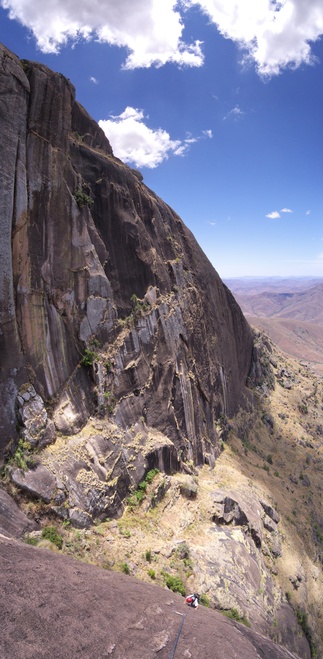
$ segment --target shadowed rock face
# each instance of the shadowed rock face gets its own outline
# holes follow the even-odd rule
[[[110,572],[63,557],[45,550],[32,548],[0,537],[0,553],[2,574],[0,596],[1,610],[6,620],[1,633],[0,642],[1,656],[13,656],[17,659],[25,659],[36,656],[61,658],[78,656],[98,658],[111,656],[120,659],[131,657],[137,659],[170,658],[176,648],[176,656],[210,659],[258,659],[297,659],[296,655],[253,631],[201,606],[196,610],[186,606],[184,598],[167,590],[137,581],[132,577]],[[14,582],[18,572],[20,582]],[[178,644],[174,645],[179,633]]]
[[[241,400],[252,357],[252,333],[233,298],[179,217],[141,182],[141,176],[113,156],[110,145],[103,132],[76,101],[74,89],[69,81],[39,64],[21,61],[2,46],[0,53],[2,95],[0,103],[2,155],[0,166],[1,187],[5,192],[0,199],[1,245],[1,396],[3,403],[1,414],[1,451],[16,436],[18,388],[31,384],[46,403],[52,402],[51,414],[57,430],[69,435],[80,429],[98,404],[102,412],[106,406],[120,428],[130,427],[140,416],[147,425],[165,433],[182,455],[200,464],[206,452],[216,454],[218,442],[215,423],[220,413],[233,414]],[[87,368],[80,364],[86,347],[91,348],[93,365]],[[52,425],[39,445],[54,439]],[[106,404],[110,394],[113,404]]]

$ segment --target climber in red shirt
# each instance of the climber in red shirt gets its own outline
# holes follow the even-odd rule
[[[200,595],[196,593],[195,593],[186,597],[186,601],[187,605],[192,607],[197,608],[198,605],[200,600]]]

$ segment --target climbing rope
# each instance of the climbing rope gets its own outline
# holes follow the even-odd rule
[[[174,658],[176,649],[181,632],[183,627],[186,616],[186,614],[179,614],[183,617],[174,645],[170,656],[169,659],[173,659]]]

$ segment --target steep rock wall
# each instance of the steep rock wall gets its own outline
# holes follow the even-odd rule
[[[4,451],[10,439],[16,438],[16,400],[20,386],[30,384],[51,408],[51,414],[57,429],[67,435],[80,430],[94,410],[111,417],[120,428],[132,426],[138,419],[164,433],[183,457],[201,463],[206,453],[216,453],[218,449],[217,420],[221,414],[233,415],[242,400],[252,358],[253,337],[239,307],[179,217],[143,183],[141,175],[115,158],[103,132],[76,101],[74,87],[64,77],[39,64],[22,61],[3,47],[0,51],[1,88],[0,115],[2,120],[0,178],[4,194],[1,199],[1,343],[1,393],[4,404],[1,414],[0,451]],[[81,365],[86,346],[91,352],[92,367]]]

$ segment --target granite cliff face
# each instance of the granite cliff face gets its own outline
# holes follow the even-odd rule
[[[266,427],[265,446],[273,444],[273,416],[261,412],[260,429],[252,419],[252,393],[246,383],[268,382],[258,389],[259,399],[274,385],[270,345],[266,358],[235,301],[179,217],[143,183],[141,174],[114,157],[106,136],[75,99],[75,90],[67,79],[39,64],[20,60],[5,48],[0,46],[0,116],[2,121],[0,175],[1,280],[0,383],[2,407],[0,415],[0,464],[9,457],[5,470],[5,485],[22,505],[20,513],[4,491],[0,490],[0,532],[22,537],[27,529],[37,539],[45,522],[52,521],[62,529],[67,552],[82,539],[82,548],[104,567],[120,560],[125,525],[130,518],[132,532],[125,535],[125,556],[134,555],[132,570],[139,576],[147,545],[142,544],[158,520],[162,540],[154,539],[156,556],[160,556],[160,586],[163,568],[174,572],[178,542],[189,539],[192,574],[186,575],[188,587],[209,593],[211,606],[245,615],[260,633],[272,636],[291,650],[286,652],[246,630],[237,634],[252,639],[253,648],[264,657],[297,655],[309,659],[311,650],[280,585],[275,582],[284,539],[283,525],[267,488],[261,493],[249,478],[239,484],[236,470],[231,480],[221,472],[220,439],[228,439],[234,425],[245,442],[245,456]],[[128,496],[136,497],[149,469],[161,469],[149,495],[143,529],[136,527]],[[203,492],[198,492],[198,471],[193,467],[206,463],[210,466]],[[103,546],[95,534],[99,522]]]
[[[76,100],[73,85],[62,76],[37,63],[22,61],[2,46],[1,51],[1,104],[2,140],[0,217],[1,227],[1,396],[3,403],[1,418],[1,452],[17,437],[17,423],[24,426],[24,437],[33,445],[45,445],[54,441],[57,431],[70,435],[84,427],[90,415],[98,411],[114,422],[119,429],[131,428],[140,419],[145,428],[153,428],[163,433],[174,448],[174,464],[185,458],[201,464],[207,454],[215,456],[220,448],[216,425],[220,414],[233,414],[241,402],[252,359],[252,333],[238,306],[179,217],[145,185],[139,172],[132,170],[115,157],[103,132]],[[36,408],[30,404],[37,394]]]

